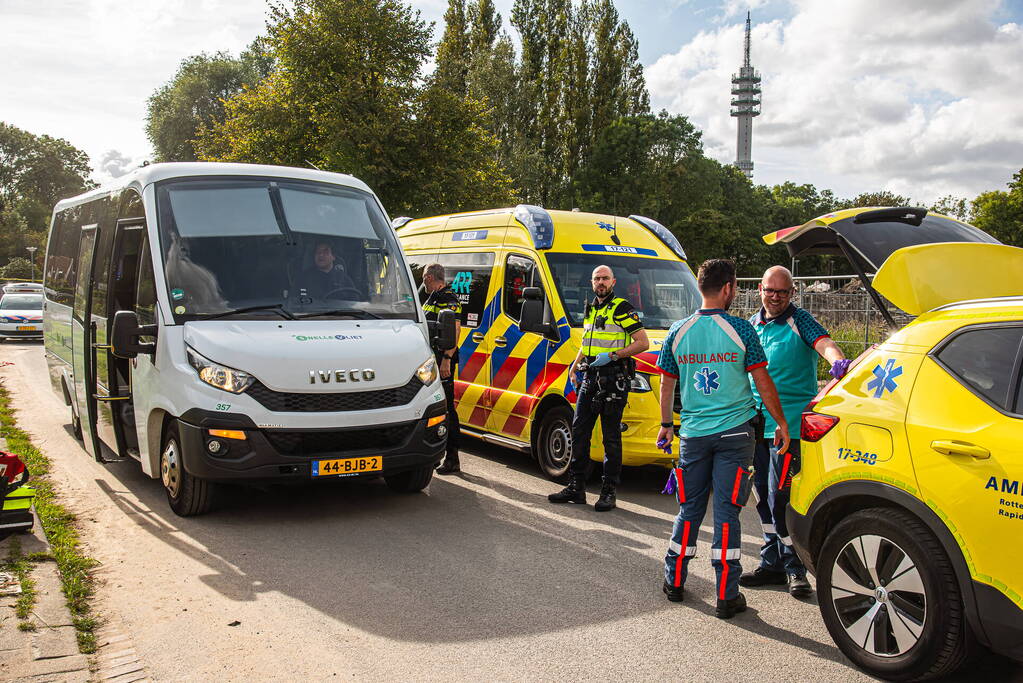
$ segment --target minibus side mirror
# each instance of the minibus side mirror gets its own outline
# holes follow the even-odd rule
[[[537,333],[549,338],[558,339],[558,332],[556,327],[550,319],[551,313],[541,289],[537,287],[528,287],[523,290],[524,299],[521,309],[519,327],[521,331]]]
[[[454,311],[448,310],[441,310],[438,315],[435,346],[441,350],[445,350],[453,348],[457,345],[456,329],[457,315]]]
[[[157,325],[139,325],[138,316],[134,311],[119,311],[115,313],[111,333],[111,352],[117,357],[127,359],[134,359],[140,354],[155,355],[156,347],[155,343],[144,343],[139,341],[139,336],[157,336]]]

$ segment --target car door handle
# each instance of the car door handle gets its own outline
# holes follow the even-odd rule
[[[967,455],[977,459],[986,459],[990,457],[990,451],[982,447],[966,442],[947,440],[931,441],[931,448],[940,453],[947,455]]]
[[[495,346],[500,347],[505,347],[508,341],[504,336],[499,336],[494,338],[494,342]]]
[[[480,332],[474,332],[472,335],[472,341],[477,343],[481,343],[485,340],[485,335]]]

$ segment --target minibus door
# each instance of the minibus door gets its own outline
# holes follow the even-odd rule
[[[97,370],[96,395],[98,419],[97,432],[100,441],[120,456],[138,453],[132,404],[130,360],[113,356],[108,334],[114,311],[134,309],[139,263],[146,234],[144,218],[120,220],[116,224],[108,286],[103,295],[93,294],[93,318],[95,322],[96,338],[94,349]],[[102,256],[97,254],[96,274],[104,272],[99,263]],[[99,457],[102,462],[108,459]]]
[[[100,232],[96,224],[82,227],[79,250],[79,266],[72,312],[72,342],[74,383],[76,407],[81,426],[84,449],[94,457],[99,457],[100,445],[96,432],[97,413],[94,395],[95,381],[95,365],[92,346],[94,339],[92,312],[92,283],[97,240]]]

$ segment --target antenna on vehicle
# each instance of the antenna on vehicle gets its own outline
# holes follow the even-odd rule
[[[306,163],[315,170],[322,171],[322,169],[315,165],[315,164],[308,160],[306,160]]]
[[[620,246],[621,244],[620,238],[617,235],[617,220],[613,219],[612,223],[613,231],[612,229],[611,239],[614,244]]]

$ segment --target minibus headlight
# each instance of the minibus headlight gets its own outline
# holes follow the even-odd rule
[[[417,369],[416,373],[421,382],[427,386],[433,383],[437,377],[437,367],[435,359],[431,357],[426,361]]]
[[[649,380],[649,376],[643,373],[636,373],[631,383],[630,391],[634,393],[651,392],[651,386]]]
[[[195,369],[203,382],[222,390],[238,394],[246,390],[254,381],[254,377],[246,372],[218,364],[204,357],[186,345],[186,351],[190,365]]]

